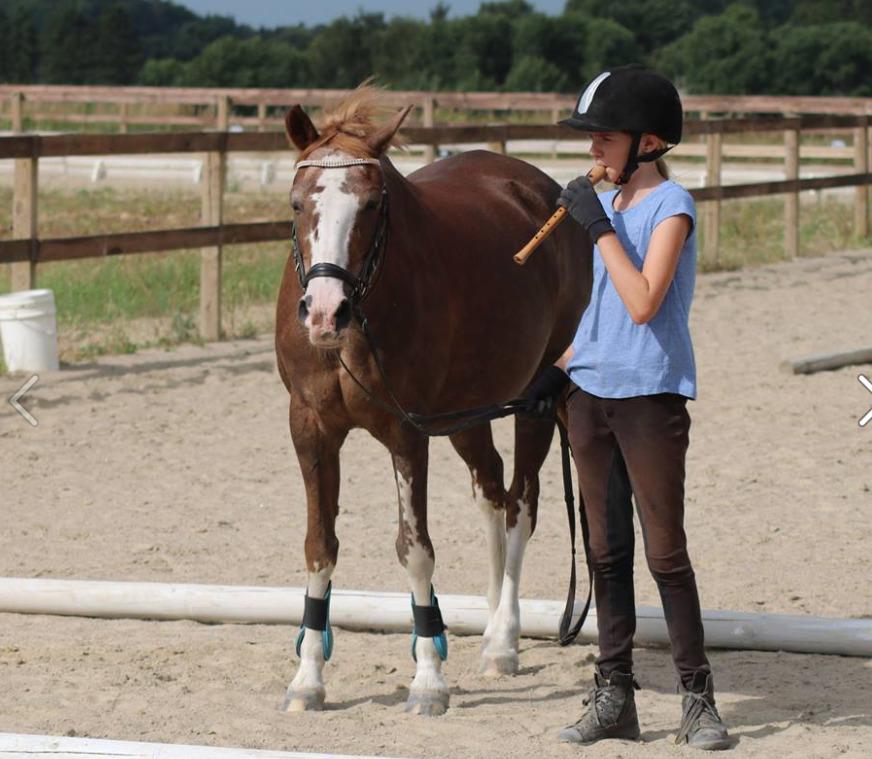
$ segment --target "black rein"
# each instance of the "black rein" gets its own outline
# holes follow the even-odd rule
[[[321,262],[306,270],[296,233],[296,221],[292,225],[292,252],[296,271],[303,293],[311,280],[320,277],[338,278],[348,286],[352,312],[360,325],[378,369],[381,381],[392,405],[386,403],[374,395],[355,375],[337,352],[338,361],[349,376],[373,403],[428,437],[447,436],[486,422],[521,413],[544,415],[554,414],[553,402],[522,398],[509,401],[503,404],[495,404],[458,411],[427,415],[406,411],[394,393],[361,304],[370,293],[383,264],[387,247],[388,225],[388,190],[384,185],[382,189],[378,225],[359,275],[355,276],[350,271],[333,263]],[[587,521],[582,502],[578,511],[581,524],[589,577],[589,593],[581,614],[575,625],[571,625],[575,602],[576,576],[576,546],[575,512],[568,436],[562,423],[556,419],[560,435],[565,501],[570,532],[572,555],[570,584],[565,608],[559,624],[558,641],[562,647],[574,642],[586,619],[591,601],[593,582],[592,569],[589,558]]]

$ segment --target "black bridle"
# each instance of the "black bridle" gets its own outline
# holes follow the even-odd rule
[[[296,229],[296,220],[292,224],[292,250],[295,268],[301,287],[304,292],[311,280],[320,277],[338,278],[349,287],[349,298],[353,311],[357,310],[370,291],[382,262],[386,242],[388,221],[388,197],[387,188],[383,183],[379,205],[379,217],[375,233],[359,274],[355,275],[348,270],[336,264],[325,262],[316,263],[307,272],[298,241]],[[359,165],[373,165],[380,166],[378,159],[350,159],[332,160],[331,159],[302,161],[296,165],[298,169],[310,166],[322,168],[342,168]]]

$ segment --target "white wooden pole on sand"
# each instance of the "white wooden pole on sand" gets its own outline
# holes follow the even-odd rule
[[[309,753],[183,745],[67,737],[0,733],[0,759],[86,759],[91,756],[103,759],[385,759],[381,757],[346,756],[333,753]]]
[[[0,578],[0,612],[50,614],[92,617],[173,620],[183,619],[210,622],[299,624],[302,617],[304,593],[303,588],[285,588],[8,578]],[[798,615],[764,614],[724,611],[703,611],[703,620],[707,645],[714,648],[770,650],[862,656],[872,656],[872,620],[828,618]],[[334,589],[331,602],[331,622],[340,628],[387,632],[410,632],[412,623],[409,594]],[[447,626],[452,633],[482,635],[487,622],[487,601],[477,596],[440,595],[439,602]],[[537,638],[554,638],[564,602],[521,599],[521,636]],[[662,610],[656,607],[637,607],[637,641],[642,644],[668,645],[668,636]],[[584,640],[596,640],[596,613],[593,608],[580,634]]]
[[[847,366],[872,363],[872,347],[868,347],[849,351],[813,355],[797,359],[789,360],[782,363],[782,368],[795,374],[808,374],[823,371],[837,369]]]

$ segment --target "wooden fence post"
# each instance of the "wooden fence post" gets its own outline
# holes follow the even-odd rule
[[[37,236],[38,209],[37,200],[38,162],[36,158],[29,159],[16,159],[14,168],[12,235],[13,239],[29,239],[34,240]],[[36,262],[31,260],[11,264],[11,290],[16,291],[33,289],[36,285]]]
[[[557,124],[560,119],[562,112],[559,107],[553,107],[551,113],[551,120],[553,124]],[[557,141],[554,142],[551,153],[551,159],[558,159]]]
[[[716,266],[719,261],[720,205],[720,200],[713,200],[706,204],[704,223],[704,244],[703,257],[709,266]],[[722,134],[719,132],[707,134],[706,139],[706,186],[717,186],[721,185]]]
[[[435,124],[435,107],[436,103],[434,97],[426,97],[422,103],[423,115],[422,113],[423,126],[432,128]],[[426,145],[424,149],[424,159],[425,163],[429,164],[434,162],[436,157],[436,152],[437,146],[433,145]]]
[[[227,132],[228,131],[230,110],[230,99],[227,95],[222,95],[217,97],[216,110],[216,124],[215,128],[219,131]]]
[[[785,253],[788,260],[799,257],[799,191],[788,194],[785,198]],[[785,130],[784,135],[785,157],[785,180],[799,179],[799,158],[800,130],[798,128]]]
[[[36,158],[16,159],[14,163],[12,225],[12,238],[17,239],[35,239],[37,235],[38,209],[37,193],[38,185],[38,162]],[[36,285],[36,262],[32,260],[10,264],[11,290],[16,291],[33,289]],[[24,96],[20,91],[12,94],[11,103],[12,128],[15,133],[23,133],[23,110]]]
[[[202,339],[209,341],[219,340],[221,336],[221,289],[222,267],[222,246],[219,240],[219,245],[202,248],[201,254],[200,299],[200,328]],[[226,148],[222,146],[221,151],[206,153],[204,163],[201,214],[201,219],[204,226],[221,226],[223,222],[223,199],[226,171]],[[225,134],[228,128],[229,106],[229,98],[223,97],[218,101],[219,130]]]
[[[24,97],[22,92],[13,92],[10,97],[10,107],[11,127],[12,133],[19,133],[23,132],[23,109]]]
[[[855,188],[854,229],[855,235],[859,238],[865,238],[869,236],[869,207],[867,186],[861,185]],[[868,146],[867,131],[866,127],[859,127],[854,129],[854,167],[856,173],[866,173],[868,169],[868,158],[867,154]]]
[[[129,119],[129,105],[126,101],[119,104],[119,133],[123,134],[127,134],[129,130],[128,117]]]
[[[267,120],[267,106],[266,102],[259,102],[257,106],[258,126],[258,131],[263,132],[267,131],[266,118]]]
[[[866,124],[867,146],[867,171],[872,170],[872,105],[867,105],[866,112]],[[867,201],[872,208],[872,185],[866,185]]]
[[[490,151],[501,154],[506,154],[506,140],[496,140],[487,143],[487,147]]]

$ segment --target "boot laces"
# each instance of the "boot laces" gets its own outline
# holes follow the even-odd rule
[[[593,711],[598,723],[604,727],[617,722],[629,692],[620,686],[609,684],[601,684],[597,683],[589,692],[587,697],[583,699],[583,705],[588,706],[592,705]],[[632,678],[630,688],[639,689],[639,684]],[[611,720],[603,721],[602,715],[612,716]]]
[[[620,711],[624,697],[617,687],[594,687],[589,693],[587,698],[582,702],[586,705],[592,704],[599,720],[602,714],[613,714]]]
[[[679,729],[675,742],[680,743],[687,740],[691,731],[707,728],[721,728],[723,723],[714,704],[710,700],[707,693],[686,692],[683,697],[690,698],[692,702],[685,711]]]

